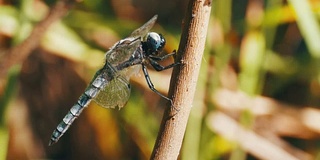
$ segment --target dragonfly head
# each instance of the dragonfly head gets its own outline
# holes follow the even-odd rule
[[[166,42],[163,36],[160,34],[153,32],[149,32],[147,35],[147,40],[146,42],[151,52],[151,54],[155,52],[161,51],[164,47]]]

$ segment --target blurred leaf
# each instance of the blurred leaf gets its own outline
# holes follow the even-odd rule
[[[9,134],[7,128],[6,128],[2,126],[0,126],[0,146],[2,146],[1,150],[0,151],[0,159],[6,159],[7,149],[8,148]]]
[[[286,76],[296,74],[299,70],[300,66],[298,62],[292,57],[282,57],[278,54],[271,51],[267,51],[266,58],[263,65],[265,69],[266,70],[279,76]]]
[[[20,14],[23,14],[24,18],[28,18],[29,21],[39,21],[43,19],[47,14],[48,12],[48,8],[42,1],[34,0],[22,0],[20,1],[21,5],[21,9],[22,13]]]
[[[17,65],[10,68],[9,72],[7,79],[8,78],[7,82],[6,87],[0,98],[0,126],[4,126],[5,116],[5,112],[8,105],[13,96],[17,89],[17,84],[18,76],[20,72],[20,65]]]
[[[305,40],[309,50],[312,56],[316,58],[320,58],[320,44],[319,46],[320,38],[320,26],[317,19],[313,13],[312,14],[312,9],[310,5],[309,1],[294,0],[288,0],[289,3],[293,8],[295,12],[297,20],[297,23],[299,27],[301,33]]]
[[[18,75],[20,72],[20,65],[18,65],[11,67],[11,69],[9,71],[7,83],[6,87],[4,91],[0,97],[0,146],[2,146],[2,148],[0,151],[0,159],[7,159],[4,157],[6,157],[9,141],[9,133],[8,126],[5,125],[6,119],[7,118],[5,112],[6,114],[7,107],[11,100],[13,100],[13,97],[17,90],[17,85]]]
[[[281,25],[282,24],[291,22],[295,21],[294,13],[292,9],[288,6],[284,6],[280,5],[282,6],[278,6],[271,8],[269,8],[266,12],[264,16],[264,20],[263,23],[264,27],[268,27]]]
[[[262,66],[265,56],[265,43],[264,36],[259,32],[252,31],[254,32],[249,32],[244,39],[241,46],[240,64],[241,72],[239,76],[239,78],[240,88],[244,91],[251,95],[252,95],[256,94],[260,92],[261,82]]]
[[[61,23],[57,23],[53,25],[52,25],[43,39],[42,44],[44,48],[56,54],[76,62],[87,64],[87,66],[97,68],[103,65],[104,59],[103,51],[101,51],[93,49],[86,44],[81,39],[74,31],[70,29],[66,26]],[[87,60],[90,59],[90,61]]]
[[[19,23],[17,19],[18,15],[18,12],[14,7],[10,6],[0,6],[0,32],[5,35],[10,36],[14,35],[17,31]]]

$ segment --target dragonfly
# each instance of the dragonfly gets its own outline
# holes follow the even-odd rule
[[[163,55],[161,53],[166,43],[165,39],[162,35],[155,32],[149,32],[154,25],[157,19],[157,15],[155,15],[147,22],[139,28],[133,31],[130,36],[115,43],[105,54],[105,62],[102,68],[97,71],[90,83],[78,100],[71,108],[53,132],[48,146],[50,146],[58,142],[58,141],[68,129],[74,121],[89,104],[93,100],[100,106],[107,108],[114,108],[118,107],[120,110],[126,104],[130,96],[130,86],[129,81],[131,76],[137,74],[142,69],[145,78],[149,88],[154,92],[168,101],[172,104],[172,100],[162,94],[157,90],[155,88],[148,73],[147,65],[151,65],[156,71],[160,71],[168,69],[180,64],[179,62],[174,62],[166,66],[162,66],[158,62],[175,55],[175,51],[172,53]]]

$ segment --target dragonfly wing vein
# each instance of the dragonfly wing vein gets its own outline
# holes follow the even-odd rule
[[[142,37],[146,35],[151,29],[154,25],[156,21],[158,16],[156,15],[154,16],[147,22],[142,26],[139,28],[135,30],[131,33],[131,36],[136,38],[138,37]]]
[[[95,102],[101,106],[105,108],[114,108],[117,106],[118,106],[120,110],[126,103],[128,100],[130,96],[130,85],[126,78],[121,75],[118,75],[107,84],[99,93],[94,99]]]

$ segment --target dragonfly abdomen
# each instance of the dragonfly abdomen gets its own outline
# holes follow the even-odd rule
[[[76,118],[80,115],[84,108],[88,106],[92,99],[96,97],[99,92],[100,92],[101,88],[105,86],[107,82],[102,78],[99,76],[97,76],[93,82],[88,86],[86,90],[80,97],[77,102],[69,111],[53,132],[49,144],[49,146],[57,142],[62,135],[66,132]]]

